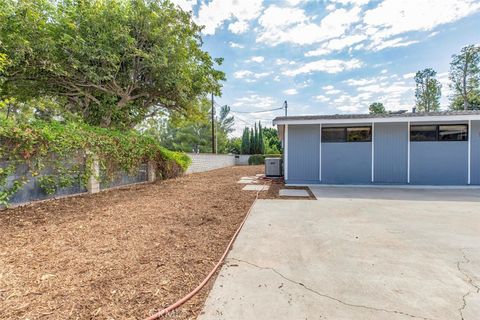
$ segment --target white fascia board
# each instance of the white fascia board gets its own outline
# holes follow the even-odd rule
[[[364,118],[335,119],[322,119],[300,120],[295,119],[279,120],[273,120],[274,125],[291,124],[343,124],[366,123],[384,123],[407,122],[430,122],[453,121],[459,121],[480,120],[480,115],[453,115],[449,116],[428,116],[408,117]]]

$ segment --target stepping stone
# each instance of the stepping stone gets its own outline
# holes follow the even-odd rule
[[[239,179],[241,180],[237,181],[237,183],[242,184],[249,184],[254,183],[254,184],[258,183],[258,181],[250,179]]]
[[[262,174],[256,174],[256,177],[263,177],[266,175]]]
[[[263,185],[247,185],[241,190],[250,191],[264,191],[268,190],[269,186]]]
[[[255,176],[246,176],[239,179],[245,180],[249,180],[247,179],[254,180],[258,178]]]
[[[309,193],[305,190],[299,189],[283,189],[279,190],[279,196],[298,197],[309,197]]]

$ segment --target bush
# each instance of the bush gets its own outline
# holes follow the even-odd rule
[[[263,155],[253,155],[249,157],[248,161],[249,165],[259,165],[264,164],[264,159],[265,159]]]
[[[124,132],[91,126],[81,123],[74,122],[64,123],[54,121],[50,122],[36,120],[29,123],[18,123],[0,118],[0,205],[7,205],[10,197],[27,183],[30,176],[35,177],[41,175],[40,182],[47,193],[52,194],[60,187],[68,186],[80,180],[81,184],[85,185],[88,178],[95,173],[89,171],[90,166],[71,165],[72,159],[80,153],[87,163],[93,161],[92,154],[97,155],[100,166],[106,174],[98,179],[111,179],[120,171],[131,173],[138,169],[140,164],[150,161],[155,161],[157,165],[157,175],[163,179],[175,177],[183,173],[189,166],[191,159],[185,154],[168,150],[162,147],[154,137],[142,134],[133,130]],[[8,178],[13,174],[19,164],[27,164],[28,172],[14,182],[8,182]],[[49,174],[45,174],[48,167]]]

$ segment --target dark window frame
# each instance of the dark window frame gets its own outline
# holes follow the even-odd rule
[[[414,125],[410,125],[410,142],[465,142],[469,141],[469,128],[468,124],[418,124]],[[459,140],[441,140],[440,137],[440,126],[448,127],[449,126],[464,126],[466,130],[465,137],[465,139]],[[412,135],[411,135],[413,127],[420,127],[422,126],[431,126],[435,127],[436,134],[434,140],[412,140]]]
[[[356,126],[336,127],[322,127],[321,143],[357,143],[372,142],[372,138],[373,134],[372,126],[360,125],[362,126]],[[349,141],[348,138],[348,133],[347,129],[351,129],[353,128],[366,128],[370,130],[369,140],[353,141]],[[340,141],[325,141],[324,138],[323,130],[326,129],[331,129],[329,128],[342,129],[343,129],[343,132],[344,140]]]

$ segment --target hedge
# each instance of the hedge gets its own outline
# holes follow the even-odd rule
[[[64,165],[73,157],[78,156],[79,152],[84,156],[87,164],[93,160],[93,153],[97,158],[102,169],[106,174],[100,179],[111,179],[120,171],[131,173],[136,170],[143,163],[150,161],[155,161],[157,165],[157,176],[163,179],[175,177],[183,173],[191,163],[191,159],[185,154],[168,150],[160,145],[154,137],[142,134],[134,130],[123,132],[90,126],[82,123],[72,122],[64,123],[55,121],[49,122],[37,120],[27,123],[17,123],[10,120],[0,119],[0,205],[7,205],[10,198],[28,182],[28,176],[35,177],[39,175],[41,187],[49,194],[53,194],[60,187],[67,187],[80,180],[83,186],[93,173],[88,170],[91,166],[71,165]],[[19,164],[27,164],[29,173],[7,185],[7,178],[13,174]],[[45,168],[49,168],[49,175],[45,174]]]
[[[264,164],[266,158],[275,157],[273,158],[282,157],[282,155],[280,154],[263,154],[265,155],[259,154],[255,154],[257,155],[251,155],[248,160],[249,165],[259,165]]]

